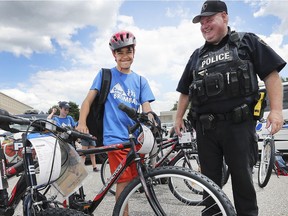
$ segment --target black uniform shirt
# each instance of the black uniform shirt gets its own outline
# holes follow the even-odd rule
[[[286,63],[275,51],[256,35],[252,33],[246,33],[240,43],[239,50],[239,57],[242,59],[250,59],[254,67],[254,71],[262,81],[265,77],[275,70],[279,72],[283,69]],[[221,113],[230,112],[234,108],[244,103],[251,103],[251,101],[245,101],[245,98],[240,99],[239,98],[226,101],[221,101],[221,103],[214,103],[195,108],[198,113],[205,113],[209,112],[214,113]],[[198,58],[198,49],[193,52],[185,68],[176,90],[181,93],[188,95],[189,93],[189,86],[191,85],[193,77],[192,76],[192,71],[195,70]],[[218,45],[214,45],[206,43],[202,49],[217,50],[224,46],[228,41],[231,33],[229,27],[229,31],[226,37],[225,36]]]

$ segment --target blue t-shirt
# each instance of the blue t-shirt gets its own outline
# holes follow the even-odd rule
[[[74,128],[76,125],[76,124],[73,118],[71,117],[73,116],[67,115],[66,118],[61,118],[57,116],[53,117],[53,120],[55,120],[57,125],[60,126],[64,127],[66,126]]]
[[[103,129],[104,133],[103,140],[103,144],[106,145],[114,144],[128,141],[128,126],[132,126],[134,123],[134,121],[128,117],[126,113],[117,108],[120,103],[124,103],[125,105],[138,110],[141,104],[145,102],[151,102],[155,100],[155,99],[147,80],[143,77],[139,75],[132,71],[128,74],[121,73],[116,67],[111,68],[111,76],[112,74],[110,89],[107,99],[105,103],[105,110],[103,122]],[[96,90],[100,91],[101,87],[102,75],[102,69],[97,75],[94,80],[90,90]]]

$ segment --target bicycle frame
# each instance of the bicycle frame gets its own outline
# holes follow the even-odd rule
[[[179,141],[178,137],[173,137],[158,144],[158,150],[157,154],[158,156],[161,151],[161,158],[156,162],[154,166],[157,167],[162,166],[168,158],[174,151],[178,153],[172,157],[168,162],[168,165],[171,164],[178,155],[183,153],[186,160],[188,161],[187,154],[187,152],[183,150],[187,149],[187,150],[191,149],[193,154],[198,154],[197,149],[197,147],[193,145],[194,143],[194,141],[191,142],[193,143],[179,143]],[[166,151],[164,155],[163,153],[163,149],[168,149],[167,152]]]
[[[132,135],[133,130],[139,127],[136,126],[140,123],[136,123],[133,127],[133,129],[129,128],[129,137],[130,141],[126,143],[117,144],[108,146],[98,147],[92,149],[82,150],[76,150],[80,153],[85,154],[94,154],[112,151],[119,150],[126,148],[130,148],[130,149],[125,159],[123,159],[114,172],[110,177],[106,183],[100,190],[96,195],[93,200],[89,205],[89,207],[85,206],[79,206],[83,209],[77,209],[85,212],[91,215],[101,202],[105,196],[111,188],[119,178],[121,174],[125,171],[126,168],[134,162],[137,164],[137,170],[145,193],[148,198],[149,202],[151,202],[151,205],[155,212],[158,212],[159,214],[163,213],[160,206],[151,198],[153,195],[152,191],[149,188],[145,180],[143,172],[147,172],[148,170],[145,165],[141,163],[141,159],[140,155],[136,151],[136,147],[135,138],[133,134]]]
[[[10,194],[10,200],[7,195],[6,200],[3,200],[3,204],[0,209],[1,216],[3,212],[3,214],[8,215],[13,215],[15,209],[21,200],[23,196],[27,191],[28,187],[34,189],[37,184],[36,181],[35,165],[33,160],[31,146],[26,144],[28,144],[26,136],[23,135],[22,141],[23,141],[25,149],[24,148],[25,153],[24,154],[23,161],[20,161],[7,169],[5,167],[5,178],[8,179],[25,171],[23,175],[22,174]],[[25,213],[29,214],[30,203],[31,204],[30,196],[25,196],[23,202],[27,204],[23,208]],[[6,189],[1,190],[1,194],[8,194]],[[6,164],[3,166],[6,167]]]
[[[21,175],[17,182],[14,186],[12,190],[9,199],[7,188],[8,188],[8,184],[1,188],[0,192],[1,196],[0,203],[0,215],[4,215],[9,216],[13,215],[17,206],[22,199],[23,201],[23,215],[32,215],[32,209],[39,207],[38,209],[41,210],[43,206],[47,206],[46,203],[52,202],[56,205],[60,202],[53,202],[56,197],[46,201],[45,194],[51,186],[52,182],[56,181],[54,177],[51,182],[50,176],[46,183],[41,183],[41,185],[37,185],[36,174],[36,169],[39,165],[38,162],[34,161],[33,156],[34,152],[32,150],[32,141],[30,140],[33,136],[29,138],[29,134],[34,134],[34,132],[29,130],[31,126],[36,126],[40,128],[39,133],[41,129],[41,134],[45,136],[53,136],[57,140],[62,138],[52,133],[46,134],[50,131],[44,130],[45,128],[40,123],[48,121],[44,120],[38,120],[32,121],[24,119],[15,118],[4,113],[4,116],[1,112],[1,118],[9,122],[21,124],[30,125],[29,126],[22,136],[23,152],[23,160],[7,168],[6,169],[6,165],[5,154],[1,148],[1,164],[2,162],[1,176],[6,181],[12,177],[16,175]],[[39,191],[44,189],[47,189],[43,194]]]

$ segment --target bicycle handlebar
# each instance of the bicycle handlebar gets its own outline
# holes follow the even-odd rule
[[[7,124],[13,123],[17,124],[24,125],[30,124],[30,120],[25,119],[17,117],[14,116],[9,114],[6,110],[0,109],[0,122],[5,123],[9,123]]]
[[[127,114],[131,119],[136,120],[137,120],[138,115],[137,114],[137,110],[134,109],[129,107],[122,103],[121,102],[118,106],[118,108]]]
[[[97,139],[90,134],[81,133],[81,132],[71,129],[67,129],[65,132],[73,137],[78,138],[91,140],[95,140]]]
[[[61,127],[46,120],[42,119],[38,119],[39,123],[36,123],[35,120],[30,120],[15,116],[9,114],[6,110],[0,109],[0,128],[3,128],[4,130],[8,130],[12,132],[16,132],[14,131],[18,129],[13,129],[9,127],[10,124],[29,125],[30,125],[37,128],[42,131],[43,130],[47,129],[48,130],[46,127],[40,124],[42,122],[48,123],[53,125],[56,126],[56,131],[60,132],[64,132],[68,134],[70,136],[76,138],[88,139],[96,140],[92,135],[79,132],[71,128],[69,128]]]
[[[162,133],[161,122],[157,115],[153,112],[152,111],[145,113],[147,112],[144,112],[140,113],[136,110],[130,107],[129,107],[122,103],[121,102],[118,106],[118,108],[127,114],[132,120],[136,121],[136,124],[135,124],[129,128],[130,132],[133,132],[139,128],[140,123],[151,126],[151,128],[150,128],[152,132],[155,137],[160,137],[162,140]],[[148,117],[148,114],[150,114],[154,117],[150,119]]]

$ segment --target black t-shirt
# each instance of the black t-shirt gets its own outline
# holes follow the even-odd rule
[[[239,45],[239,57],[242,59],[250,59],[254,67],[254,71],[262,81],[265,77],[275,70],[279,72],[283,69],[286,63],[275,51],[256,35],[252,33],[246,33],[242,39]],[[192,71],[195,70],[198,58],[198,49],[193,52],[185,68],[176,90],[181,93],[188,95],[189,93],[189,87],[191,84],[193,79],[192,75]],[[221,101],[221,103],[213,103],[209,104],[196,108],[197,112],[202,113],[210,112],[215,113],[220,113],[229,112],[235,107],[245,102],[247,103],[251,103],[251,101],[245,101],[245,98],[240,99],[234,99],[225,101]],[[227,36],[223,38],[221,42],[217,45],[213,45],[206,43],[203,49],[213,50],[217,50],[224,46],[228,41],[231,33],[229,29],[229,32]]]

